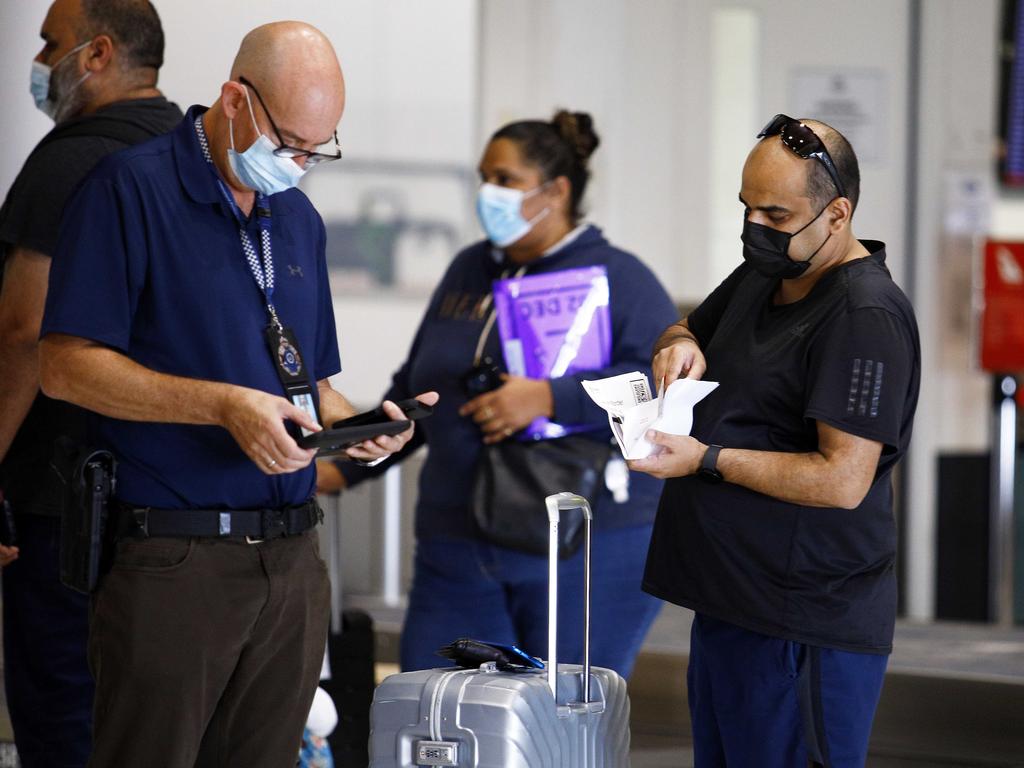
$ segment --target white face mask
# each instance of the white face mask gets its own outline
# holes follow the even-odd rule
[[[54,64],[50,66],[37,61],[32,62],[30,82],[30,89],[37,107],[45,114],[52,119],[57,120],[60,115],[60,109],[72,92],[80,86],[92,74],[89,70],[63,94],[57,94],[57,98],[51,98],[51,80],[53,71],[72,55],[91,44],[91,40],[83,43],[74,48],[62,57]]]
[[[259,136],[248,149],[241,153],[235,150],[233,134],[233,121],[229,121],[229,131],[231,147],[227,152],[229,164],[232,171],[241,183],[253,190],[270,195],[295,187],[305,172],[292,158],[279,157],[273,153],[277,146],[264,134],[259,133],[247,87],[245,91],[252,122]]]

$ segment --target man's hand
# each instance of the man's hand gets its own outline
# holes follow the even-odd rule
[[[677,340],[659,350],[653,357],[652,366],[655,388],[659,390],[663,382],[666,387],[677,379],[683,377],[690,379],[701,379],[706,369],[706,360],[696,340],[692,336],[680,335]]]
[[[463,405],[459,412],[461,416],[471,416],[484,433],[484,443],[489,444],[499,442],[527,426],[540,416],[553,417],[553,397],[550,384],[547,380],[527,378],[502,374],[503,384],[493,391],[482,394]]]
[[[347,485],[345,478],[335,463],[330,458],[325,458],[316,460],[316,468],[317,472],[316,481],[316,493],[331,494],[339,493],[345,489]]]
[[[4,567],[8,565],[18,558],[19,552],[19,548],[0,544],[0,568]]]
[[[289,420],[311,431],[320,431],[321,427],[303,410],[295,406],[284,398],[254,389],[235,387],[225,399],[222,410],[221,423],[251,460],[266,474],[282,474],[297,471],[309,465],[316,453],[315,449],[304,449],[298,446],[285,427],[285,420]]]
[[[354,460],[364,462],[375,462],[401,450],[413,436],[415,428],[414,424],[405,431],[393,436],[382,435],[349,448],[345,452],[348,457]],[[400,408],[393,402],[387,400],[382,403],[383,411],[393,420],[403,421],[407,418]],[[434,406],[440,397],[436,392],[431,391],[414,396],[418,400],[428,406]]]
[[[660,479],[693,475],[699,468],[707,447],[691,436],[672,435],[654,430],[649,430],[646,435],[646,439],[657,446],[655,453],[645,458],[627,461],[630,469],[646,473]]]

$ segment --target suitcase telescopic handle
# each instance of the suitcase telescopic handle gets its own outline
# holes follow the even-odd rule
[[[562,511],[582,509],[584,518],[584,636],[583,703],[590,703],[590,597],[591,575],[591,534],[592,512],[589,502],[584,497],[568,492],[562,492],[548,496],[545,500],[549,523],[549,570],[548,631],[548,684],[557,703],[557,628],[559,539],[558,530]]]

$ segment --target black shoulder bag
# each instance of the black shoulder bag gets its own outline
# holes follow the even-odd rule
[[[606,465],[611,455],[611,443],[580,435],[572,435],[561,438],[527,442],[510,439],[484,447],[475,474],[472,502],[473,514],[481,535],[491,543],[544,556],[548,551],[548,525],[545,498],[554,493],[569,491],[592,500],[599,494]],[[559,557],[570,557],[582,543],[583,521],[581,509],[563,514],[559,529]]]

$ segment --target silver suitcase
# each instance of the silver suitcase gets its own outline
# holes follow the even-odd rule
[[[499,672],[492,661],[476,669],[433,669],[388,676],[375,691],[371,713],[370,768],[411,768],[419,766],[456,766],[468,768],[629,768],[629,702],[624,679],[612,670],[590,666],[590,570],[592,513],[586,498],[569,493],[560,493],[546,498],[550,530],[549,559],[549,656],[544,671]],[[557,554],[560,511],[582,508],[584,516],[585,578],[584,665],[557,664]]]

